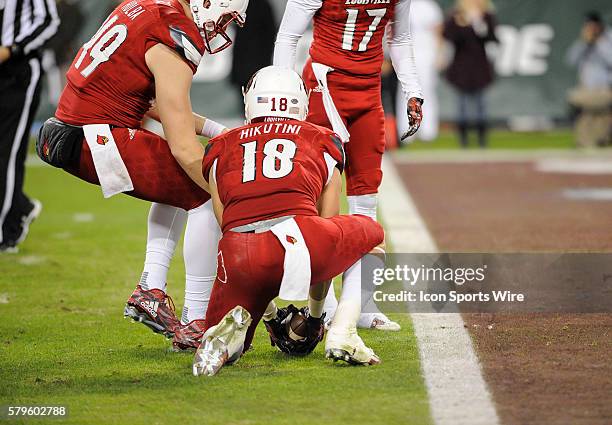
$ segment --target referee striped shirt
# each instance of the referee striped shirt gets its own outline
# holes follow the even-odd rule
[[[16,47],[18,51],[27,56],[41,49],[44,45],[57,31],[60,22],[58,17],[55,0],[0,0],[1,45],[8,47]]]

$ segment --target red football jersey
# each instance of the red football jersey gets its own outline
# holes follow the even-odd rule
[[[322,7],[318,10],[313,19],[314,30],[313,34],[314,38],[310,50],[310,55],[313,61],[327,65],[339,71],[357,75],[370,76],[380,74],[384,57],[383,48],[383,41],[386,24],[393,19],[397,0],[323,0]]]
[[[186,14],[177,0],[134,0],[124,2],[119,5],[89,42],[80,49],[67,74],[67,84],[59,103],[56,116],[60,120],[73,125],[98,124],[103,123],[120,127],[139,128],[144,115],[148,111],[155,96],[154,79],[145,62],[145,54],[149,48],[161,43],[176,51],[195,72],[204,52],[204,43],[196,25]]]
[[[291,215],[318,215],[316,204],[335,166],[342,170],[344,163],[344,153],[341,141],[332,131],[306,122],[290,120],[271,123],[256,123],[235,129],[212,140],[207,147],[203,162],[203,175],[208,182],[210,171],[213,167],[220,199],[224,206],[222,231],[263,220]]]

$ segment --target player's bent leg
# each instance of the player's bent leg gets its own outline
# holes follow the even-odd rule
[[[210,199],[209,194],[197,185],[183,170],[174,158],[166,141],[159,136],[145,130],[139,130],[135,131],[123,128],[115,128],[113,134],[118,150],[132,180],[134,190],[125,194],[151,202],[155,202],[180,208],[187,211],[198,207]],[[79,162],[73,166],[65,169],[79,178],[93,184],[100,185],[88,144],[83,140]]]
[[[369,328],[387,331],[399,331],[401,328],[399,324],[389,319],[386,315],[379,311],[375,303],[371,300],[365,300],[367,312],[363,312],[360,316],[357,324],[359,328]],[[364,195],[354,195],[348,197],[349,213],[367,216],[374,220],[377,218],[377,194],[368,194]],[[347,270],[343,277],[343,287],[342,291],[348,291],[348,293],[356,293],[356,291],[351,291],[351,287],[357,287],[361,289],[361,276],[359,270]],[[384,254],[384,245],[379,246]]]
[[[156,332],[171,338],[177,329],[179,323],[173,308],[173,304],[166,302],[166,280],[169,267],[176,246],[181,236],[186,218],[186,211],[177,208],[160,204],[153,204],[149,212],[147,244],[144,269],[139,284],[129,299],[124,310],[124,317],[131,318],[135,321],[144,324]]]
[[[183,232],[187,218],[187,212],[179,208],[167,205],[156,203],[152,203],[149,212],[147,226],[147,240],[145,260],[143,270],[140,281],[140,285],[144,290],[159,289],[165,292],[167,279],[168,270],[177,245]]]
[[[365,294],[365,298],[362,302],[362,310],[357,323],[358,328],[379,330],[384,331],[397,331],[401,330],[401,326],[396,322],[388,318],[385,314],[380,311],[373,298],[374,289],[372,283],[369,283],[369,287],[362,287],[362,293]],[[381,255],[371,256],[368,260],[373,268],[384,268],[384,256],[385,252],[382,246],[373,251],[376,254],[383,254]],[[378,263],[375,265],[371,263]]]
[[[184,256],[186,275],[185,301],[181,320],[184,324],[195,320],[204,319],[209,301],[216,274],[216,260],[218,244],[221,237],[221,232],[213,210],[212,201],[208,201],[202,206],[188,212],[188,217],[184,243]]]
[[[217,257],[217,275],[206,314],[205,324],[207,328],[217,323],[233,308],[239,305],[245,308],[251,314],[252,322],[245,339],[245,348],[249,348],[257,325],[270,303],[278,294],[283,274],[283,265],[284,251],[281,244],[271,232],[256,234],[230,232],[226,232],[219,243],[219,249]]]
[[[238,362],[243,352],[248,328],[252,321],[250,313],[243,306],[236,306],[226,314],[219,323],[209,328],[205,333],[203,337],[202,342],[195,355],[193,366],[193,372],[194,376],[214,376],[225,364]]]
[[[323,218],[316,216],[297,216],[295,219],[301,230],[310,254],[312,277],[312,282],[317,283],[327,281],[342,273],[364,255],[383,242],[384,238],[384,232],[381,225],[368,217],[360,216],[339,215],[329,218]]]
[[[369,217],[359,215],[351,216],[338,216],[327,219],[316,217],[296,218],[305,237],[310,252],[313,281],[323,281],[339,274],[348,269],[354,271],[354,275],[360,279],[360,258],[369,252],[384,241],[384,232],[381,225]],[[353,285],[348,292],[344,290],[326,340],[326,355],[332,359],[346,361],[350,364],[378,364],[380,360],[363,342],[359,337],[356,330],[356,325],[361,309],[361,284],[359,280],[357,285]],[[311,239],[313,235],[317,237]]]
[[[326,357],[336,361],[341,360],[353,365],[375,365],[381,362],[379,357],[375,354],[373,350],[366,346],[362,339],[358,336],[356,325],[361,313],[361,282],[357,285],[351,285],[346,288],[344,283],[337,311],[326,336],[325,347]],[[349,275],[361,277],[361,260],[359,260],[353,265],[345,273],[344,281],[348,273]]]
[[[209,201],[205,204],[189,212],[184,244],[184,256],[186,276],[185,293],[185,298],[180,327],[176,331],[173,340],[173,349],[178,350],[196,350],[200,344],[205,327],[204,321],[212,290],[215,279],[217,266],[216,262],[218,244],[221,232],[213,212],[212,201]]]
[[[351,135],[351,140],[345,147],[347,158],[346,176],[349,213],[363,215],[376,220],[377,216],[377,192],[382,179],[382,173],[381,166],[385,143],[384,134],[384,113],[380,105],[375,105],[366,113],[353,122],[349,128]],[[400,326],[382,313],[373,305],[370,312],[361,315],[358,323],[359,327],[383,330],[399,330]],[[360,275],[352,270],[344,274],[343,292],[354,285],[361,285]],[[356,291],[349,291],[350,294]]]
[[[350,142],[345,145],[346,161],[345,171],[347,183],[347,196],[369,195],[376,194],[382,180],[382,159],[385,147],[384,112],[381,105],[374,105],[368,111],[352,122],[348,129],[351,135]]]

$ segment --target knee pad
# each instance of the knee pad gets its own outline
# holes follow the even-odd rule
[[[377,222],[377,204],[378,194],[370,194],[368,195],[363,195],[349,196],[347,197],[349,209],[349,214],[353,215],[356,214],[367,216]]]
[[[54,118],[50,118],[44,124],[40,130],[36,143],[36,151],[39,157],[45,162],[57,168],[72,168],[79,164],[84,137],[82,128],[65,124]]]

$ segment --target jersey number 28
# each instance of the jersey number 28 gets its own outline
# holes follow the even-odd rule
[[[293,160],[297,150],[297,146],[293,141],[286,139],[273,139],[266,142],[263,149],[263,160],[261,163],[261,171],[263,176],[270,179],[280,179],[290,174],[293,170]],[[243,164],[242,183],[253,182],[256,178],[258,165],[257,162],[257,141],[254,141],[242,144],[243,150]]]
[[[81,53],[75,64],[76,70],[80,69],[87,54],[90,54],[92,61],[80,72],[82,76],[86,78],[101,64],[108,61],[113,53],[117,50],[126,39],[128,34],[127,27],[122,24],[111,26],[118,20],[118,16],[114,16],[107,20],[90,41],[83,45]]]

